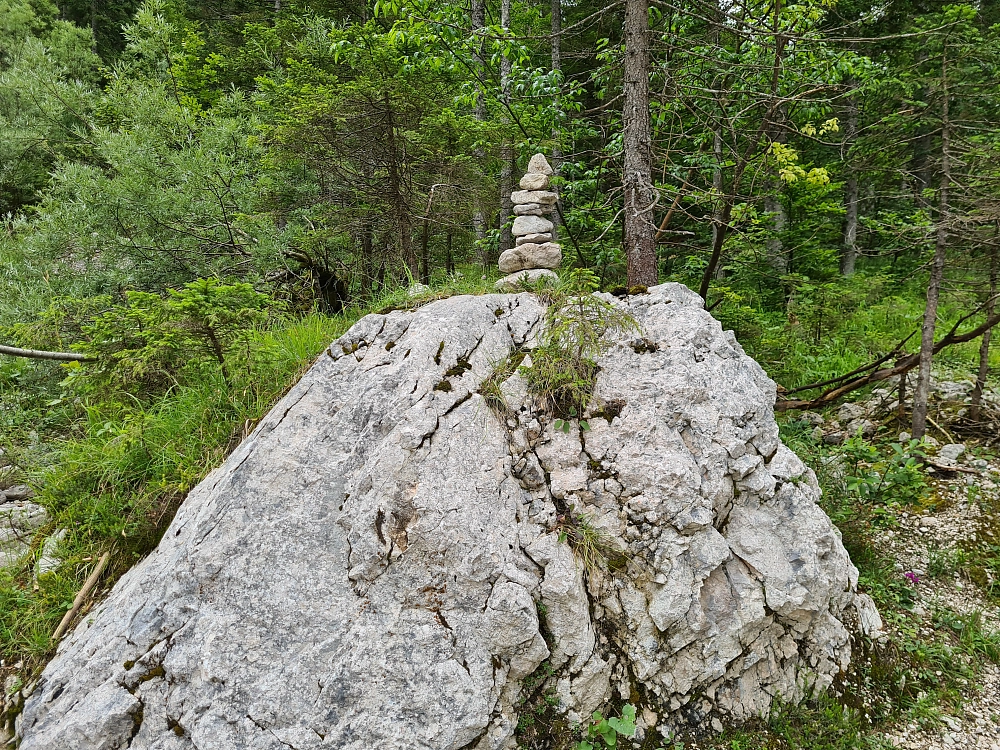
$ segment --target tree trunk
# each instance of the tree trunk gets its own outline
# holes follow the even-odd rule
[[[423,220],[421,244],[420,265],[420,283],[427,285],[430,283],[429,235],[429,216],[425,216]]]
[[[92,50],[95,54],[97,51],[97,31],[98,27],[97,20],[97,4],[96,0],[91,0],[90,5],[90,24],[92,32]]]
[[[925,435],[930,385],[936,320],[948,240],[950,170],[950,145],[949,96],[947,81],[947,45],[942,56],[941,150],[941,167],[938,194],[938,218],[936,231],[935,250],[930,273],[922,331],[918,377],[914,392],[911,429],[912,437],[918,440]]]
[[[715,161],[712,179],[713,192],[715,196],[716,206],[712,218],[712,236],[711,245],[713,249],[713,256],[722,231],[723,217],[723,203],[722,199],[723,179],[722,163],[723,145],[721,129],[717,127],[714,132],[713,145],[713,154]],[[725,273],[722,255],[722,244],[719,242],[719,251],[713,276],[719,281],[725,278]]]
[[[856,172],[852,166],[848,166],[849,175],[845,185],[845,218],[840,269],[841,275],[850,276],[854,274],[857,254],[858,203],[859,197],[858,182]],[[848,100],[847,124],[845,136],[845,143],[848,153],[856,138],[858,123],[858,109],[856,100],[853,95]]]
[[[455,274],[455,267],[453,255],[453,234],[451,229],[449,228],[446,238],[446,273],[451,274]]]
[[[513,239],[511,231],[511,218],[513,211],[511,196],[513,188],[513,152],[508,133],[504,132],[501,153],[500,203],[501,207],[500,223],[499,253],[501,254],[513,246]],[[505,48],[500,63],[501,93],[505,103],[509,108],[512,62]],[[509,32],[511,9],[511,0],[501,0],[501,25],[506,42]],[[508,117],[504,115],[504,126],[509,125]]]
[[[393,112],[386,93],[384,99],[387,121],[387,172],[390,189],[388,197],[392,202],[397,221],[402,259],[408,270],[411,278],[417,278],[419,273],[418,260],[413,248],[412,223],[408,202],[404,193],[403,178],[396,141]]]
[[[971,396],[970,419],[977,422],[980,417],[982,398],[989,372],[989,353],[991,341],[992,330],[988,330],[983,336],[980,347],[977,380]],[[996,298],[998,287],[998,254],[997,244],[992,244],[990,250],[990,265],[989,296],[986,307],[986,318],[992,317],[996,308]]]
[[[768,264],[779,274],[786,274],[789,270],[789,263],[781,235],[787,227],[788,218],[782,198],[782,181],[776,171],[769,176],[767,191],[764,198],[764,211],[772,217],[772,225],[773,235],[765,242]],[[783,130],[775,130],[771,139],[771,143],[784,143],[788,140]]]
[[[561,76],[561,0],[551,0],[551,69],[556,75]],[[557,122],[552,128],[552,147],[550,164],[555,175],[559,174],[561,159],[560,129]],[[557,234],[561,219],[559,211],[555,211],[550,216],[553,226],[553,238],[557,240]],[[557,93],[556,102],[557,114],[560,103],[559,95]]]
[[[486,25],[485,0],[471,0],[470,19],[473,38],[473,50],[472,54],[477,82],[477,90],[474,111],[474,117],[481,122],[486,120],[485,100],[482,82],[485,74],[482,38],[481,34]],[[486,222],[485,214],[481,206],[477,205],[473,218],[473,228],[479,253],[479,259],[482,266],[486,269],[490,264],[489,253],[485,246]],[[477,162],[482,166],[487,156],[482,148],[476,148],[475,155]]]
[[[624,240],[629,288],[637,285],[652,286],[657,283],[657,262],[654,237],[655,226],[650,215],[655,204],[651,175],[652,168],[651,131],[649,100],[649,54],[648,0],[625,0],[624,40],[625,47],[623,112],[624,138]]]

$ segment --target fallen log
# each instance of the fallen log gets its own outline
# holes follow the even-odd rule
[[[0,354],[17,357],[38,359],[60,361],[69,361],[90,362],[97,361],[97,358],[79,353],[71,352],[54,352],[50,351],[26,349],[15,347],[0,345]]]
[[[821,387],[830,383],[842,383],[812,399],[778,399],[775,404],[775,411],[781,411],[802,409],[809,410],[824,407],[836,401],[845,395],[872,383],[881,381],[905,374],[919,365],[919,352],[904,356],[897,360],[892,367],[878,369],[841,382],[850,375],[794,389],[795,392]],[[933,351],[934,355],[946,347],[973,340],[1000,323],[1000,314],[991,316],[977,327],[963,334],[957,334],[958,328],[975,313],[971,313],[957,321],[947,335],[934,345]],[[863,372],[885,361],[889,357],[882,357],[872,365],[860,368],[854,372]],[[899,351],[901,344],[893,351]]]

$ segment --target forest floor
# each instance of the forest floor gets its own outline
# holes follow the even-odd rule
[[[985,549],[1000,550],[1000,460],[973,459],[962,468],[972,468],[979,473],[955,473],[954,478],[934,480],[927,507],[902,511],[894,528],[882,529],[874,539],[884,554],[895,560],[895,570],[913,580],[914,596],[912,613],[919,618],[922,635],[930,635],[940,621],[934,613],[953,612],[965,617],[979,617],[981,630],[988,633],[1000,632],[1000,612],[995,597],[991,602],[983,588],[1000,587],[1000,570],[980,566],[977,551]],[[962,692],[961,701],[951,712],[941,714],[939,722],[907,721],[883,734],[896,747],[916,750],[942,750],[956,748],[983,750],[1000,750],[1000,665],[983,659],[976,679]]]

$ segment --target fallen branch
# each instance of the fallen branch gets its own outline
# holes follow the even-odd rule
[[[48,360],[90,362],[97,361],[97,358],[78,353],[70,352],[55,352],[39,350],[24,349],[10,346],[0,345],[0,354],[18,357]]]
[[[856,377],[828,391],[813,399],[804,400],[792,399],[783,399],[775,402],[775,411],[822,408],[849,393],[872,383],[889,379],[906,373],[919,365],[919,353],[913,353],[898,359],[893,367],[876,370],[860,377]],[[965,334],[957,334],[957,325],[968,319],[968,315],[952,328],[947,335],[934,345],[933,351],[934,355],[946,347],[973,340],[1000,323],[1000,313],[989,317],[980,325]],[[831,382],[837,382],[842,379],[835,379]]]
[[[97,565],[94,570],[86,580],[83,586],[74,599],[71,609],[67,611],[53,635],[52,640],[58,642],[74,618],[80,610],[84,602],[96,584],[109,559],[109,552],[105,552],[101,557]]]
[[[830,385],[838,384],[855,376],[876,368],[898,354],[909,340],[917,333],[914,331],[897,345],[892,351],[875,361],[859,368],[844,375],[824,381],[810,384],[785,391],[785,393],[790,394],[814,389]]]

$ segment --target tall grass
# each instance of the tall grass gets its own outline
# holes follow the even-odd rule
[[[9,662],[40,662],[52,651],[51,635],[96,558],[106,550],[113,554],[105,582],[112,582],[155,546],[185,495],[228,454],[332,340],[342,334],[362,311],[334,317],[314,315],[253,332],[246,349],[233,358],[233,383],[228,387],[219,372],[201,369],[188,374],[183,383],[147,403],[128,398],[102,400],[79,407],[83,413],[68,435],[56,441],[56,458],[30,478],[40,490],[38,501],[47,509],[52,520],[36,539],[35,548],[19,568],[0,569],[0,658]],[[34,563],[43,538],[59,529],[66,531],[58,553],[63,561],[55,571],[36,577]]]

